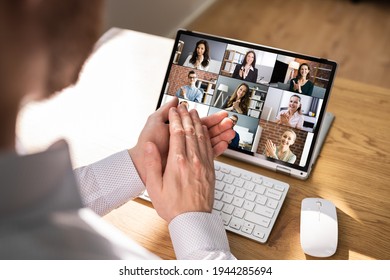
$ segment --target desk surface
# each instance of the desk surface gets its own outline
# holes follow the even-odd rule
[[[221,156],[216,159],[290,183],[290,190],[267,243],[260,244],[228,232],[231,251],[239,259],[315,259],[304,254],[300,246],[300,204],[304,197],[321,197],[332,201],[336,204],[339,223],[339,241],[337,253],[328,259],[390,259],[390,152],[388,146],[390,135],[390,90],[337,78],[334,85],[328,108],[336,117],[313,172],[306,182]],[[29,153],[43,148],[56,138],[65,137],[70,143],[72,157],[75,166],[90,163],[114,152],[134,145],[148,115],[154,110],[168,63],[173,41],[165,38],[129,31],[112,30],[105,39],[106,43],[99,47],[88,62],[77,85],[62,92],[52,100],[43,103],[27,105],[21,112],[18,129],[18,136],[21,144]],[[166,222],[159,218],[151,204],[137,198],[110,213],[103,218],[117,227],[133,239],[154,253],[165,259],[174,259],[175,257]],[[141,65],[141,69],[135,70],[133,65]]]

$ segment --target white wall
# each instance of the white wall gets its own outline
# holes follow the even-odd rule
[[[178,28],[184,28],[212,4],[216,0],[141,0],[106,0],[104,32],[112,27],[119,27],[166,37],[174,37],[175,33]]]

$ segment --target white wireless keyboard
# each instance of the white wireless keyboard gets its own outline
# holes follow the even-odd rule
[[[265,243],[269,236],[282,206],[289,188],[289,184],[268,177],[226,164],[216,161],[214,161],[216,179],[213,212],[221,215],[226,230],[233,232],[261,243]],[[151,201],[146,191],[139,197]]]
[[[226,230],[236,233],[261,243],[265,243],[269,236],[282,206],[290,186],[286,183],[239,168],[216,161],[214,161],[216,178],[215,193],[213,211],[220,214],[224,223]]]

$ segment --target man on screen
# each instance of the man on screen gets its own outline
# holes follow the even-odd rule
[[[203,91],[200,89],[196,87],[197,76],[195,72],[196,71],[191,70],[188,74],[188,85],[185,85],[179,88],[179,89],[176,93],[176,97],[184,98],[190,101],[197,102],[201,102],[202,100],[203,95]]]

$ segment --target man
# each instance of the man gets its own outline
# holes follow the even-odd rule
[[[102,216],[137,195],[146,188],[159,215],[167,221],[177,258],[184,259],[207,258],[234,258],[230,252],[223,224],[219,216],[211,214],[214,188],[213,156],[218,155],[226,149],[228,140],[232,138],[231,121],[222,114],[214,115],[200,120],[195,110],[188,112],[184,105],[177,107],[178,99],[174,99],[150,116],[135,147],[118,153],[91,165],[76,170],[77,184],[72,171],[66,143],[61,140],[46,151],[32,155],[20,156],[15,153],[15,126],[20,105],[30,99],[42,99],[76,82],[81,68],[99,34],[99,27],[102,11],[102,1],[95,0],[92,6],[89,1],[69,0],[6,0],[0,2],[0,181],[0,259],[80,259],[157,258],[130,240],[119,244],[117,239],[112,240],[112,235],[105,233],[109,227],[85,206],[89,207]]]
[[[238,149],[240,148],[239,144],[240,140],[240,137],[237,131],[233,131],[235,132],[235,134],[234,138],[230,141],[229,142],[228,147],[234,149]],[[232,119],[233,125],[233,129],[236,124],[237,124],[238,120],[238,116],[235,114],[234,114],[230,116],[231,121]]]
[[[188,85],[183,86],[176,92],[176,96],[182,98],[195,102],[201,102],[203,95],[203,91],[195,86],[197,80],[197,76],[195,72],[196,71],[191,70],[188,74]]]

